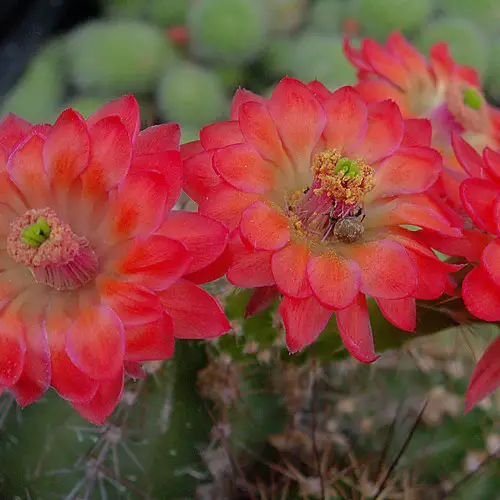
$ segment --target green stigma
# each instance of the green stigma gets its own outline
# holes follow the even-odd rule
[[[463,92],[463,103],[467,106],[475,110],[479,110],[481,106],[482,102],[482,98],[479,92],[473,87],[468,87]]]
[[[50,226],[45,218],[39,218],[36,223],[30,225],[24,228],[21,233],[22,241],[28,245],[34,247],[38,247],[49,238],[51,231]]]
[[[335,173],[344,172],[344,176],[355,177],[360,172],[358,167],[356,161],[344,157],[339,159],[335,167]]]

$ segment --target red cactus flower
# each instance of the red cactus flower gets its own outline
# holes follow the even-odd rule
[[[347,58],[357,67],[360,82],[355,86],[362,96],[368,103],[390,98],[397,102],[405,117],[427,118],[432,122],[433,134],[432,145],[442,153],[445,161],[443,175],[443,192],[456,207],[460,205],[458,190],[460,182],[465,178],[464,172],[460,169],[453,156],[450,145],[450,132],[460,133],[480,152],[485,146],[500,147],[500,132],[498,111],[488,105],[482,94],[478,74],[473,68],[456,64],[450,54],[447,46],[443,41],[431,46],[429,59],[427,59],[400,34],[396,32],[389,36],[384,47],[372,39],[363,39],[359,49],[352,48],[347,37],[344,45]]]
[[[491,343],[478,362],[473,372],[467,389],[466,398],[465,413],[469,411],[500,386],[500,335]]]
[[[331,93],[317,81],[307,85],[287,77],[279,83],[268,101],[245,90],[238,91],[233,101],[232,120],[205,127],[201,132],[200,140],[184,147],[185,189],[199,204],[199,212],[224,222],[232,231],[229,246],[232,262],[226,276],[233,285],[250,288],[266,287],[250,306],[257,311],[273,296],[273,287],[277,287],[283,297],[279,310],[285,326],[289,351],[297,351],[314,341],[334,313],[345,345],[354,356],[367,363],[376,359],[368,314],[367,296],[374,298],[387,319],[402,330],[413,331],[416,323],[415,299],[440,297],[447,285],[447,273],[457,268],[439,261],[429,247],[419,243],[412,232],[402,225],[414,225],[451,236],[461,235],[460,230],[453,226],[452,215],[439,202],[426,192],[436,181],[441,169],[441,156],[429,147],[430,135],[427,122],[416,120],[404,121],[396,104],[388,101],[367,105],[353,87],[345,87]]]
[[[141,361],[166,359],[172,356],[175,338],[215,337],[227,331],[230,325],[215,300],[194,283],[203,283],[214,274],[213,263],[221,258],[227,241],[227,230],[221,223],[199,214],[170,211],[179,196],[182,180],[179,127],[174,124],[152,127],[139,133],[139,111],[135,98],[128,96],[105,105],[86,121],[75,110],[65,110],[53,125],[33,125],[11,114],[0,123],[0,189],[1,195],[0,252],[0,387],[10,391],[22,407],[35,401],[51,386],[91,422],[102,423],[118,403],[123,388],[124,364],[133,369]]]

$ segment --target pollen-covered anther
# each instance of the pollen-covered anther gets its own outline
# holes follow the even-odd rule
[[[341,156],[339,152],[335,150],[329,150],[324,152],[316,154],[313,159],[312,170],[315,175],[316,180],[319,181],[319,187],[315,188],[314,193],[319,196],[325,194],[330,198],[338,202],[342,202],[348,205],[354,205],[362,202],[366,194],[373,189],[374,185],[373,169],[362,160],[352,160]]]
[[[96,276],[98,269],[98,261],[86,238],[75,235],[68,224],[60,220],[54,210],[49,208],[28,210],[23,216],[19,217],[11,223],[9,235],[7,239],[7,252],[16,262],[29,267],[37,282],[46,284],[58,290],[68,290],[78,288],[88,283]]]

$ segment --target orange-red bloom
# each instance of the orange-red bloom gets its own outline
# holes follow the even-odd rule
[[[199,211],[226,224],[232,231],[229,246],[232,261],[226,276],[236,286],[263,289],[251,306],[256,311],[273,296],[271,287],[277,287],[283,298],[278,309],[285,326],[289,350],[297,351],[314,341],[334,312],[345,345],[352,354],[366,363],[376,359],[368,312],[367,296],[374,298],[387,319],[402,330],[413,331],[416,324],[415,298],[432,299],[440,296],[447,287],[447,273],[457,268],[442,262],[403,225],[414,225],[442,234],[457,236],[462,233],[453,224],[454,216],[426,191],[436,182],[441,169],[441,157],[430,145],[430,131],[425,121],[404,121],[396,104],[388,101],[368,105],[352,87],[344,87],[331,94],[319,81],[307,85],[287,77],[279,83],[268,101],[245,90],[238,91],[233,102],[231,120],[206,127],[201,131],[200,141],[184,146],[186,191],[199,203]]]
[[[179,196],[182,180],[179,127],[174,124],[152,127],[139,133],[139,110],[135,99],[130,96],[108,103],[86,121],[74,110],[65,110],[53,125],[32,125],[11,114],[0,123],[0,267],[0,389],[8,389],[22,406],[35,402],[51,385],[86,418],[101,424],[118,403],[123,387],[124,365],[136,370],[138,361],[168,359],[174,351],[174,338],[214,337],[228,331],[229,324],[217,302],[197,285],[217,275],[217,267],[227,243],[227,230],[221,223],[199,214],[170,211]]]
[[[428,60],[400,34],[396,32],[389,36],[384,46],[371,39],[363,39],[359,49],[353,48],[347,38],[345,42],[345,55],[358,69],[359,83],[355,86],[362,96],[368,103],[390,98],[397,102],[405,118],[423,118],[431,120],[433,137],[432,145],[442,153],[445,161],[442,181],[445,194],[455,206],[460,206],[458,189],[460,183],[466,176],[454,159],[450,143],[450,133],[459,133],[475,148],[480,152],[485,146],[500,147],[500,130],[499,111],[488,105],[482,94],[478,74],[473,68],[456,64],[444,42],[437,43],[431,47]]]

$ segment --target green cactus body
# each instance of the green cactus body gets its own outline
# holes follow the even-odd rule
[[[67,57],[73,83],[79,88],[85,91],[94,91],[102,93],[131,92],[145,92],[153,90],[158,78],[165,67],[175,59],[174,51],[161,30],[138,21],[112,20],[108,21],[94,21],[80,26],[67,36]]]
[[[272,33],[289,33],[298,29],[306,16],[309,0],[260,0],[268,11],[269,21],[269,28]]]
[[[266,13],[259,1],[251,0],[195,0],[188,16],[188,26],[190,35],[191,49],[196,56],[219,64],[233,64],[251,60],[258,56],[264,47],[267,37],[267,24]]]
[[[20,79],[2,101],[0,116],[11,112],[33,123],[51,122],[56,118],[60,102],[63,98],[66,89],[61,54],[61,44],[57,40],[42,48],[34,58]]]
[[[224,92],[224,88],[216,73],[193,63],[183,62],[168,69],[161,80],[157,92],[157,103],[161,116],[165,119],[176,121],[186,126],[201,127],[224,116],[228,105]]]

